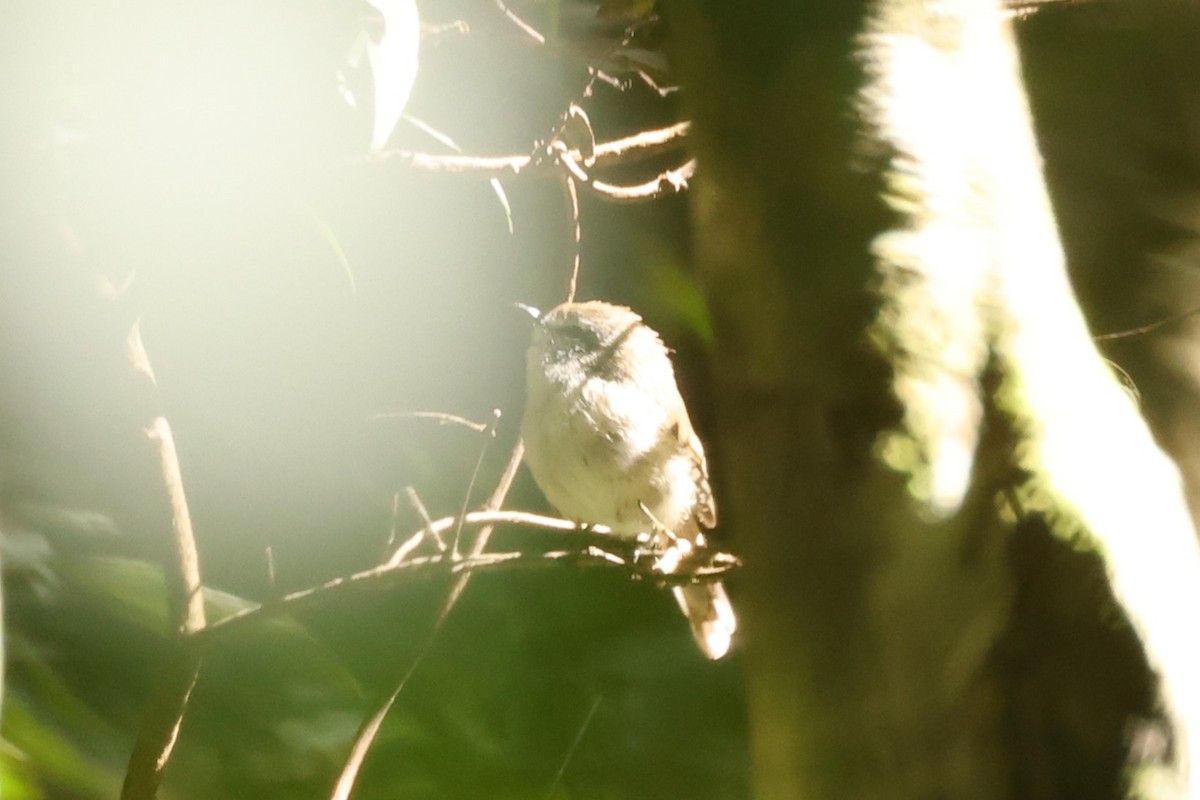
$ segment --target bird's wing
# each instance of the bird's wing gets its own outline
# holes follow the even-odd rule
[[[681,443],[692,462],[692,472],[697,488],[697,495],[693,518],[703,527],[707,529],[715,528],[717,523],[717,511],[709,479],[707,463],[703,447],[685,414],[684,423],[676,427]]]

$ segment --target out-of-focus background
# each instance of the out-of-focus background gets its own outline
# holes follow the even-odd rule
[[[157,463],[143,428],[160,407],[173,426],[212,611],[222,613],[378,564],[392,536],[419,529],[421,520],[395,495],[411,485],[435,518],[482,503],[502,472],[520,419],[527,320],[511,304],[553,305],[565,296],[574,250],[570,205],[557,176],[537,170],[503,179],[501,193],[483,179],[369,159],[374,89],[363,38],[379,31],[379,10],[365,2],[260,0],[182,5],[143,1],[10,0],[0,11],[0,491],[7,663],[0,763],[4,798],[76,800],[116,796],[146,700],[169,650],[160,562],[166,549]],[[162,790],[167,798],[327,798],[360,723],[420,656],[361,773],[358,797],[740,798],[752,796],[746,703],[738,657],[712,664],[699,657],[668,593],[613,572],[565,568],[478,576],[426,652],[427,630],[450,585],[442,579],[356,596],[231,636],[207,655]],[[1182,7],[1139,14],[1105,3],[1044,9],[1018,24],[1033,109],[1075,281],[1096,333],[1133,327],[1200,306],[1195,270],[1197,14]],[[600,142],[671,124],[687,114],[662,51],[670,20],[646,20],[655,3],[533,1],[512,7],[549,37],[539,45],[492,1],[422,1],[419,71],[389,147],[437,154],[502,155],[528,155],[554,132],[571,102],[582,105]],[[1102,564],[1029,524],[1013,534],[1014,621],[997,652],[1021,797],[1117,797],[1134,719],[1153,718],[1153,686],[1135,638],[1108,594]],[[714,332],[692,271],[686,195],[619,205],[582,193],[580,295],[633,305],[673,348],[681,385],[702,438],[713,426],[706,356]],[[1152,335],[1106,343],[1104,352],[1131,375],[1162,444],[1182,462],[1193,498],[1198,494],[1194,318]],[[500,410],[494,438],[401,413],[436,410],[487,423]],[[156,392],[129,366],[125,344],[135,325],[156,373]],[[545,502],[522,470],[506,505],[546,512]],[[618,172],[633,183],[680,162],[678,153]],[[505,531],[496,546],[539,547],[538,534]],[[721,498],[721,449],[710,445],[716,495]]]

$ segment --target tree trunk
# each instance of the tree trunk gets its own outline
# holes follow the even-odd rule
[[[1012,627],[1017,583],[1008,558],[1012,522],[1029,510],[1011,489],[1032,473],[1030,496],[1040,509],[1090,525],[1106,547],[1121,547],[1105,514],[1130,533],[1129,518],[1091,500],[1055,458],[1062,444],[1081,445],[1082,428],[1047,400],[1055,390],[1082,406],[1099,396],[1106,420],[1136,452],[1124,466],[1144,474],[1167,519],[1157,564],[1181,564],[1167,583],[1191,598],[1199,569],[1175,475],[1097,358],[1070,293],[1037,163],[1011,40],[994,4],[961,0],[925,10],[921,3],[765,0],[754,4],[679,2],[670,6],[674,53],[688,88],[701,167],[692,195],[698,259],[716,327],[717,481],[724,518],[748,564],[739,592],[758,796],[768,798],[1056,797],[1086,781],[1032,778],[1013,695],[1014,677],[996,657]],[[1144,566],[1128,581],[1118,552],[1108,568],[1151,657],[1172,684],[1195,663],[1185,655],[1171,672],[1153,642],[1166,642]],[[1042,344],[1083,366],[1086,377],[1064,388],[1038,358],[1028,331],[1038,331]],[[1089,767],[1091,781],[1120,795],[1120,755]],[[1110,743],[1125,738],[1123,708],[1099,737]],[[1092,486],[1110,499],[1131,486],[1121,478]],[[1174,717],[1181,746],[1189,692]],[[1181,774],[1159,797],[1185,796]],[[1087,670],[1078,652],[1069,669]],[[1036,295],[1046,309],[1022,304]]]

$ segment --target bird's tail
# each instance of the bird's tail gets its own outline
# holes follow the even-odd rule
[[[681,609],[688,619],[697,643],[706,656],[711,659],[719,659],[729,651],[737,625],[735,614],[723,585],[716,582],[673,587],[673,591]]]

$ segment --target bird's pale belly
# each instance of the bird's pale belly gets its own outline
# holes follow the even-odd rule
[[[696,489],[689,459],[682,452],[674,454],[663,451],[668,448],[679,449],[674,437],[660,436],[648,451],[611,430],[603,430],[581,409],[568,413],[563,398],[552,397],[539,408],[528,408],[526,414],[537,418],[522,426],[526,433],[526,461],[548,500],[564,515],[579,522],[605,525],[620,534],[633,536],[655,527],[642,508],[643,503],[657,521],[673,529],[686,519],[694,505]]]

